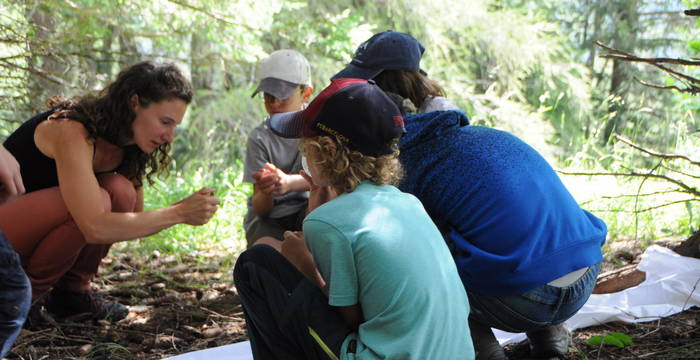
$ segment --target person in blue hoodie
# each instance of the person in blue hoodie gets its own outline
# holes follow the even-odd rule
[[[400,161],[407,170],[399,188],[418,197],[442,233],[451,250],[471,305],[470,326],[478,359],[505,359],[505,355],[491,331],[491,327],[510,332],[526,332],[533,357],[565,356],[571,341],[570,333],[563,324],[583,306],[593,290],[602,258],[601,247],[605,241],[607,230],[604,222],[579,206],[560,180],[554,170],[538,152],[518,138],[506,132],[479,126],[470,126],[465,115],[457,110],[405,116],[407,134],[400,141]]]
[[[407,34],[384,32],[375,35],[359,47],[352,62],[335,76],[373,79],[409,112],[420,113],[404,116],[407,134],[399,141],[400,159],[406,174],[399,186],[400,190],[413,194],[420,200],[440,230],[451,251],[470,302],[470,327],[477,359],[507,359],[490,328],[496,328],[510,332],[525,332],[528,338],[532,357],[565,356],[571,341],[570,331],[562,324],[583,306],[593,290],[602,258],[601,247],[605,241],[607,229],[603,221],[581,208],[543,157],[525,142],[506,132],[479,126],[470,126],[468,118],[453,105],[425,109],[421,101],[437,87],[420,69],[419,64],[423,51],[423,46]],[[404,54],[400,62],[390,60],[395,52]],[[404,51],[383,51],[398,46]]]

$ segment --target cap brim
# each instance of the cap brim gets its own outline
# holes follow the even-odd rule
[[[299,85],[282,80],[274,78],[265,78],[260,81],[258,86],[251,96],[254,97],[257,93],[261,92],[269,94],[282,101],[288,98],[295,92]]]
[[[273,114],[268,117],[267,124],[270,129],[277,135],[286,138],[300,138],[303,136],[304,124],[303,110],[299,111]]]
[[[260,91],[260,87],[259,84],[251,95],[251,98],[255,97]]]
[[[368,80],[372,79],[381,73],[385,69],[373,69],[360,67],[355,65],[351,63],[347,65],[344,69],[335,74],[331,79],[332,80],[343,78],[356,78],[361,79]]]

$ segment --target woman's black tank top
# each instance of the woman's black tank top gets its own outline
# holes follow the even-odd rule
[[[34,141],[34,135],[36,127],[50,115],[53,111],[48,111],[37,115],[27,121],[22,125],[5,140],[4,146],[18,161],[24,186],[27,193],[51,187],[58,186],[58,181],[55,161],[41,153]]]

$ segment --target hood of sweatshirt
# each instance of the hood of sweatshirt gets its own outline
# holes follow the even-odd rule
[[[447,133],[455,130],[458,128],[469,125],[469,118],[461,111],[451,110],[453,111],[437,111],[425,113],[413,114],[408,114],[404,116],[404,121],[406,129],[406,134],[399,140],[399,148],[406,149],[415,146],[428,139],[444,136]]]

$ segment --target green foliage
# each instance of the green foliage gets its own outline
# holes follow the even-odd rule
[[[199,90],[196,95],[198,100],[181,126],[173,148],[173,155],[186,173],[199,167],[205,167],[212,172],[228,168],[238,160],[242,159],[245,154],[247,136],[253,128],[263,121],[267,114],[263,107],[261,96],[254,98],[249,97],[255,88],[249,87],[243,87],[221,92],[209,90]]]
[[[634,345],[631,337],[625,334],[617,332],[613,332],[602,336],[603,335],[593,336],[587,340],[587,343],[594,346],[609,345],[615,346],[621,348]]]
[[[179,225],[169,228],[149,237],[140,240],[140,251],[149,253],[155,250],[166,252],[183,252],[194,254],[201,250],[216,248],[237,252],[245,248],[246,243],[242,223],[242,219],[247,210],[246,202],[247,198],[252,192],[252,188],[249,184],[241,182],[240,162],[228,168],[214,172],[202,167],[193,169],[186,173],[180,172],[176,168],[173,174],[166,179],[158,181],[154,186],[145,188],[145,209],[149,210],[164,207],[179,201],[205,186],[214,187],[216,196],[221,200],[217,213],[206,225],[200,226]]]
[[[23,0],[0,3],[0,140],[44,105],[45,98],[61,93],[72,96],[103,88],[124,66],[147,58],[175,62],[190,73],[196,94],[172,150],[176,163],[172,175],[147,190],[148,209],[173,204],[202,186],[217,187],[217,194],[225,200],[212,223],[202,227],[177,226],[140,241],[145,250],[196,251],[206,243],[242,249],[241,218],[250,186],[240,182],[240,168],[248,134],[266,115],[260,98],[249,98],[255,84],[256,62],[279,48],[293,48],[303,53],[311,63],[315,94],[327,84],[330,77],[348,63],[357,45],[377,31],[389,29],[411,33],[426,46],[422,67],[445,88],[447,95],[468,114],[473,124],[490,126],[510,131],[538,149],[552,163],[573,171],[626,172],[632,169],[647,171],[657,164],[649,157],[605,138],[607,133],[617,133],[656,151],[694,155],[700,146],[700,102],[696,96],[642,87],[634,79],[670,86],[677,81],[645,64],[615,67],[613,61],[600,58],[602,52],[591,44],[596,40],[635,54],[665,55],[686,52],[696,56],[700,48],[695,20],[681,17],[650,17],[644,12],[668,10],[676,4],[639,1],[546,0],[537,2],[517,0],[433,0],[337,1],[313,0],[158,0],[147,2],[136,0]],[[586,207],[605,219],[613,238],[653,239],[660,236],[686,234],[700,225],[694,201],[645,210],[682,199],[665,193],[641,197],[636,195],[664,191],[663,182],[618,178],[591,192],[586,186],[600,181],[592,178],[580,182],[580,188],[569,187]],[[682,163],[672,163],[657,173],[678,176],[697,188],[697,180],[677,173],[693,174],[693,169]],[[675,34],[684,41],[658,40],[659,34]],[[698,0],[685,0],[686,8],[698,7]]]

